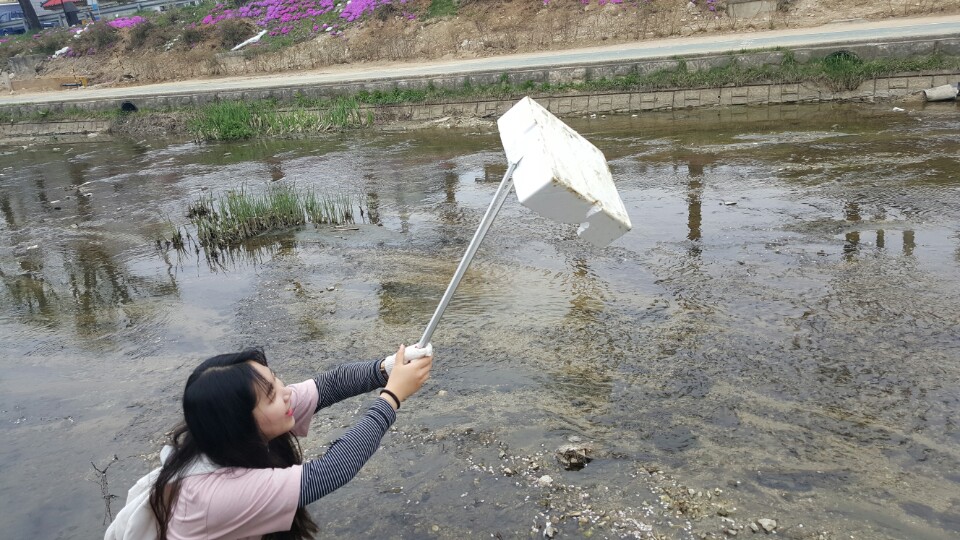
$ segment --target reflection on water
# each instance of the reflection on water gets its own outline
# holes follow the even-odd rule
[[[902,246],[904,256],[912,256],[915,246],[915,242],[914,231],[910,230],[906,230],[902,232],[903,237],[903,241]]]
[[[8,228],[13,229],[17,228],[17,226],[11,206],[9,196],[5,195],[0,195],[0,212],[2,212],[6,224]]]
[[[859,231],[853,231],[846,233],[845,238],[844,251],[849,257],[857,251],[860,240],[860,235]],[[845,218],[848,222],[857,223],[860,221],[859,208],[856,203],[846,203],[845,208]]]
[[[592,273],[585,258],[576,258],[572,263],[573,272],[570,287],[571,298],[570,303],[570,309],[565,317],[576,325],[596,322],[598,316],[603,310],[605,305],[602,282],[596,275]]]
[[[466,425],[532,455],[575,435],[600,447],[604,457],[562,482],[632,487],[636,471],[652,461],[675,469],[688,485],[731,489],[744,516],[774,515],[786,523],[874,538],[955,536],[960,440],[953,417],[960,402],[960,343],[953,329],[960,325],[960,209],[955,118],[932,109],[913,112],[924,122],[880,108],[825,105],[719,111],[689,111],[570,122],[605,152],[636,229],[606,250],[580,244],[572,226],[549,223],[511,201],[505,205],[437,330],[436,344],[444,353],[428,395],[421,396],[372,475],[427,490],[420,507],[398,506],[414,520],[463,525],[463,509],[450,502],[481,481],[471,468],[484,449],[419,448],[403,432],[444,432]],[[265,343],[279,368],[303,376],[343,358],[375,358],[420,335],[507,167],[494,129],[488,132],[356,133],[308,141],[275,141],[220,145],[123,143],[14,151],[17,168],[0,168],[0,342],[9,353],[0,379],[4,470],[44,470],[32,448],[77,456],[58,473],[11,479],[34,487],[27,495],[3,493],[0,526],[16,537],[98,536],[103,506],[96,492],[82,496],[87,465],[118,453],[125,461],[110,491],[144,473],[142,460],[173,416],[184,375],[199,356]],[[155,241],[199,194],[245,185],[257,190],[278,181],[321,190],[341,188],[364,194],[367,213],[356,228],[285,231],[218,254],[155,248]],[[482,485],[493,504],[460,532],[516,531],[541,509],[517,479],[506,489]],[[323,513],[355,515],[376,489],[363,477],[326,502]],[[337,525],[347,535],[399,527],[408,537],[430,530],[378,519]],[[304,444],[316,453],[351,416],[321,418],[320,435]],[[36,508],[67,508],[54,523],[33,519]],[[40,420],[67,417],[53,432]],[[411,466],[429,451],[430,466]],[[60,494],[64,478],[79,488]]]
[[[272,156],[265,159],[265,161],[268,166],[271,180],[276,181],[283,179],[285,176],[283,169],[283,164],[282,160],[274,156]]]
[[[20,264],[24,269],[23,273],[17,276],[8,277],[4,274],[0,273],[2,279],[14,304],[24,310],[30,316],[40,316],[46,319],[52,318],[56,310],[53,299],[47,298],[54,293],[47,290],[43,279],[35,279],[32,272],[27,264]]]

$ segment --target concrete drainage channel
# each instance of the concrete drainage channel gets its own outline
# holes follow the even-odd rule
[[[103,139],[108,136],[112,122],[105,120],[84,120],[80,121],[23,122],[0,124],[0,144],[20,144],[34,142],[77,142],[94,139]]]

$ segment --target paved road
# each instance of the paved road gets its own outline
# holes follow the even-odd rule
[[[602,63],[684,55],[726,52],[787,46],[795,47],[829,43],[846,43],[862,41],[881,41],[904,38],[960,35],[960,16],[888,20],[873,22],[845,22],[810,28],[665,39],[602,47],[512,55],[458,61],[332,67],[328,69],[258,76],[248,76],[185,81],[117,88],[88,88],[58,92],[14,94],[0,97],[0,105],[127,98],[164,95],[187,94],[224,90],[256,89],[395,78],[401,78],[490,71],[502,71],[560,65]]]

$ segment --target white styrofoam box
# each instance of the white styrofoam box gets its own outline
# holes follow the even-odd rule
[[[601,151],[529,97],[524,97],[498,120],[499,133],[509,162],[521,161],[513,173],[515,189],[520,203],[548,218],[565,223],[579,223],[578,236],[599,247],[606,246],[630,230],[632,225],[614,184],[610,170]]]

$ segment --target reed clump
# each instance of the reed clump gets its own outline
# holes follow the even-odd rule
[[[372,116],[361,111],[359,102],[355,97],[340,97],[329,99],[316,100],[307,107],[301,105],[281,106],[273,100],[264,100],[252,102],[241,102],[225,101],[199,107],[189,124],[189,130],[197,141],[217,141],[240,140],[255,137],[294,137],[372,125]]]
[[[345,193],[321,193],[314,190],[300,190],[289,184],[272,185],[260,194],[252,192],[244,186],[216,197],[211,194],[201,196],[198,200],[189,203],[185,214],[194,228],[197,247],[209,251],[223,250],[235,247],[252,238],[269,233],[300,227],[308,223],[338,226],[354,222],[355,209],[364,212],[352,196]],[[192,239],[188,231],[181,232],[179,227],[172,226],[174,232],[171,239],[158,240],[158,247],[164,244],[182,251],[186,249],[186,239]]]
[[[167,219],[163,234],[159,235],[156,240],[156,246],[158,250],[168,249],[174,249],[180,252],[185,251],[187,244],[191,238],[188,231],[173,223],[171,220]]]
[[[311,222],[317,225],[325,224],[334,225],[340,225],[353,222],[353,212],[354,204],[353,197],[343,193],[331,194],[318,192],[311,190],[306,193],[304,199],[304,208]]]

